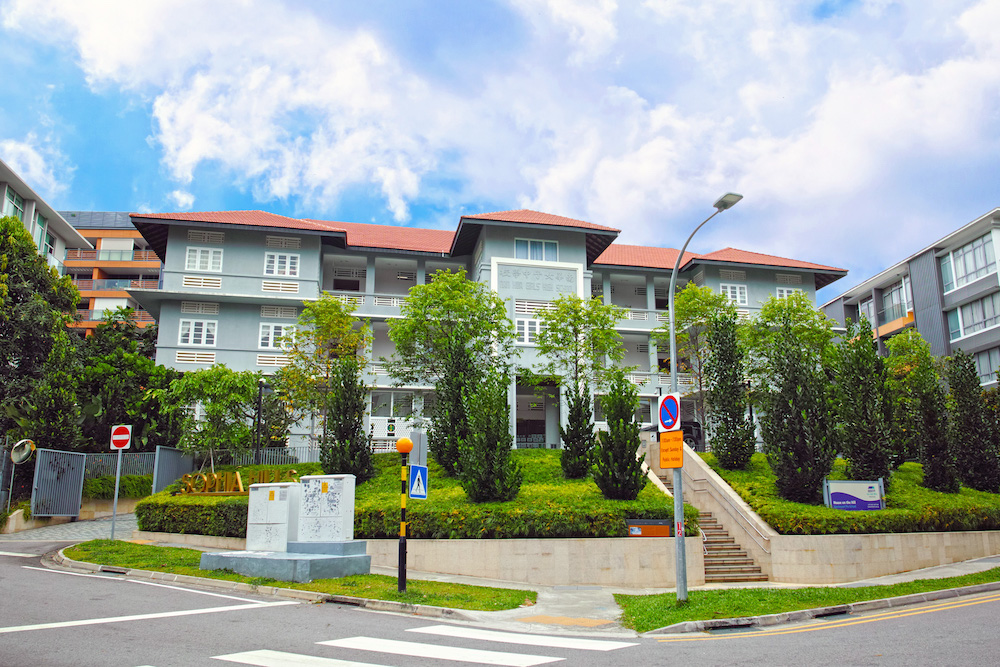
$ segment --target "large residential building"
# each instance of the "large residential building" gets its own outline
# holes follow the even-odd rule
[[[64,274],[63,260],[68,249],[89,249],[93,246],[79,233],[57,212],[53,209],[4,162],[0,159],[0,215],[17,217],[22,222],[31,235],[40,253],[45,256],[49,264]]]
[[[113,311],[121,306],[136,309],[135,320],[140,328],[153,323],[152,315],[140,308],[137,302],[128,295],[127,288],[158,288],[160,268],[159,259],[133,225],[128,213],[112,212],[61,211],[60,215],[74,227],[92,245],[94,249],[70,249],[65,253],[65,273],[70,274],[82,297],[77,311],[78,321],[70,325],[89,333],[104,319],[105,311]]]
[[[960,349],[973,355],[981,383],[996,387],[1000,360],[1000,287],[995,250],[1000,242],[1000,207],[978,218],[826,303],[821,307],[828,316],[843,324],[848,318],[857,322],[862,315],[872,324],[880,349],[884,353],[886,340],[907,328],[915,328],[929,343],[933,354],[943,356]]]
[[[426,283],[435,271],[465,269],[470,279],[486,283],[506,300],[515,326],[520,368],[535,364],[539,316],[559,294],[600,295],[605,302],[624,307],[626,315],[619,328],[626,346],[625,365],[639,367],[631,376],[643,396],[642,420],[651,424],[655,398],[670,381],[663,369],[667,351],[658,349],[651,332],[666,321],[666,295],[677,250],[615,244],[619,229],[526,209],[462,216],[455,231],[288,218],[260,211],[192,213],[131,214],[133,224],[163,263],[158,288],[130,288],[127,292],[159,322],[157,362],[183,371],[224,363],[231,368],[270,372],[288,363],[277,339],[295,323],[303,302],[328,292],[357,305],[355,313],[371,322],[375,341],[368,381],[373,385],[371,419],[376,442],[386,446],[410,429],[404,418],[425,409],[434,398],[430,387],[394,387],[379,359],[392,356],[394,349],[388,335],[388,321],[400,316],[400,307],[411,286]],[[679,277],[727,294],[744,314],[750,315],[770,296],[801,290],[815,301],[815,290],[847,274],[843,269],[728,248],[704,255],[685,255]],[[567,408],[555,389],[542,392],[515,380],[510,388],[511,420],[519,447],[557,447]]]

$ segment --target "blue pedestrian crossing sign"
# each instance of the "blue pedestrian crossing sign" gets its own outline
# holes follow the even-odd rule
[[[666,394],[660,397],[657,411],[658,421],[658,432],[665,432],[674,431],[680,429],[680,394],[675,393],[671,394]]]
[[[427,466],[413,465],[409,465],[409,491],[408,496],[412,499],[427,499],[428,481],[428,470]]]

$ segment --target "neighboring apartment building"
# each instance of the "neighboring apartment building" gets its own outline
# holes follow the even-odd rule
[[[316,299],[324,290],[356,305],[356,313],[371,322],[374,337],[369,382],[373,385],[371,418],[376,442],[386,447],[410,429],[404,418],[427,410],[434,397],[430,387],[393,387],[380,358],[393,355],[387,322],[396,317],[411,285],[425,284],[435,271],[465,269],[470,279],[484,282],[508,301],[522,367],[535,364],[539,314],[560,294],[601,295],[605,302],[624,307],[626,315],[619,328],[626,346],[625,365],[641,369],[631,375],[643,398],[642,420],[651,424],[656,395],[669,384],[668,374],[661,372],[667,354],[657,348],[650,332],[666,321],[666,295],[677,250],[613,244],[620,230],[583,221],[527,210],[462,216],[456,231],[295,219],[258,211],[195,213],[131,214],[133,223],[163,263],[159,287],[127,290],[159,323],[157,362],[183,371],[224,363],[231,368],[272,372],[288,362],[276,339],[296,323],[303,300]],[[842,269],[728,248],[704,255],[687,254],[678,277],[725,292],[747,316],[769,297],[800,289],[815,301],[815,290],[847,274]],[[556,390],[541,391],[515,380],[510,388],[511,420],[519,447],[557,447],[567,408]]]
[[[70,274],[82,297],[77,312],[80,320],[71,325],[90,334],[103,319],[105,311],[113,311],[121,306],[136,309],[135,319],[139,327],[144,327],[155,321],[126,291],[130,288],[157,288],[159,279],[160,267],[159,259],[133,225],[128,213],[112,212],[61,211],[60,215],[92,244],[93,249],[72,249],[67,251],[64,264],[66,273]]]
[[[58,270],[61,274],[65,272],[63,262],[67,249],[92,248],[89,242],[80,234],[57,212],[53,209],[22,180],[6,163],[0,160],[0,215],[17,217],[29,232],[42,255],[46,257],[49,264]]]
[[[996,208],[823,305],[822,309],[829,317],[843,324],[849,319],[856,321],[863,315],[872,325],[881,352],[885,353],[885,340],[908,328],[915,328],[930,345],[933,355],[946,356],[959,348],[973,355],[981,383],[996,387],[1000,360],[1000,287],[995,250],[1000,242],[1000,208]]]

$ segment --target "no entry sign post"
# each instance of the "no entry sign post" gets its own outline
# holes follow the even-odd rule
[[[118,454],[117,460],[111,531],[110,539],[115,540],[115,528],[121,471],[122,451],[126,449],[130,448],[132,433],[132,425],[123,425],[114,425],[111,430],[110,446],[112,451],[117,450]]]

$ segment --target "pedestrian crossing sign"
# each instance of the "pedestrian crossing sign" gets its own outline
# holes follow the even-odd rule
[[[415,465],[409,465],[409,492],[408,494],[411,499],[427,499],[428,481],[428,470],[427,466]]]

